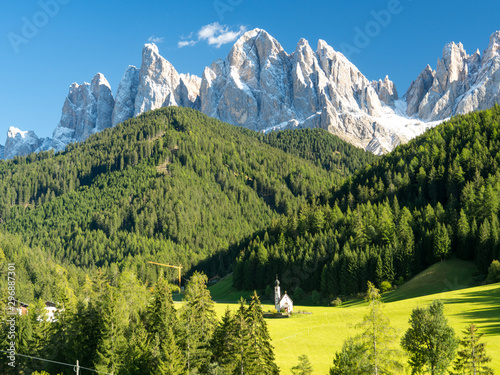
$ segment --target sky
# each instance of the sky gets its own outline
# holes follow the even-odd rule
[[[394,81],[401,96],[427,64],[434,68],[445,44],[453,41],[462,43],[469,54],[487,47],[490,35],[500,28],[500,2],[496,0],[469,1],[455,0],[359,0],[352,1],[244,0],[154,0],[132,1],[120,0],[3,0],[0,5],[0,144],[4,144],[8,128],[14,126],[23,130],[33,130],[40,137],[50,137],[60,119],[62,106],[72,83],[90,82],[96,73],[103,73],[110,83],[114,94],[128,64],[140,67],[142,45],[152,41],[156,43],[162,56],[169,60],[180,73],[189,73],[201,76],[204,68],[218,58],[225,58],[236,39],[246,30],[257,28],[264,29],[279,41],[287,53],[293,53],[300,38],[306,38],[314,50],[319,39],[323,39],[336,50],[344,53],[370,81],[388,76]]]

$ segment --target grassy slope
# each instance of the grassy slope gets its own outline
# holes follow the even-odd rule
[[[431,303],[434,299],[441,299],[445,304],[445,313],[456,332],[459,336],[467,324],[474,322],[485,335],[483,339],[487,344],[487,352],[493,358],[492,366],[496,373],[500,373],[500,310],[500,284],[458,289],[465,280],[469,280],[474,268],[469,263],[453,260],[435,265],[410,281],[392,294],[388,293],[385,298],[391,301],[386,303],[385,310],[393,325],[402,337],[408,326],[408,320],[413,308]],[[340,350],[343,342],[346,338],[357,333],[354,327],[367,312],[366,303],[358,302],[340,307],[302,307],[298,306],[294,308],[312,312],[312,315],[296,315],[290,319],[273,319],[267,320],[281,374],[291,374],[290,368],[297,363],[297,357],[302,354],[307,354],[314,367],[314,374],[327,374],[336,351]],[[228,304],[220,303],[216,305],[218,314],[223,313]],[[433,294],[419,297],[419,289]],[[229,306],[235,309],[237,305],[233,304]],[[266,310],[273,307],[265,305]],[[225,285],[221,283],[220,288]]]
[[[236,302],[242,297],[248,300],[251,298],[252,292],[246,291],[240,291],[233,287],[233,278],[232,274],[231,274],[221,280],[216,284],[210,287],[210,292],[213,300],[219,303],[227,303]]]

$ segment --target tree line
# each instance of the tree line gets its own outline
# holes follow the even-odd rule
[[[46,371],[55,374],[73,374],[75,369],[57,363],[75,364],[102,372],[116,374],[156,374],[278,374],[279,370],[275,363],[274,354],[259,298],[255,292],[248,304],[242,299],[237,310],[233,313],[227,310],[220,321],[217,317],[209,291],[206,286],[207,278],[204,274],[194,273],[187,284],[182,305],[177,310],[172,300],[172,285],[161,279],[150,289],[140,282],[134,274],[128,271],[121,274],[117,280],[111,280],[110,275],[100,272],[87,279],[81,290],[76,292],[69,288],[62,290],[54,323],[46,321],[43,301],[39,300],[29,307],[29,314],[16,317],[17,352],[31,357],[16,357],[16,368],[9,367],[6,354],[1,353],[0,370],[4,375]],[[8,345],[5,309],[2,308],[0,342],[4,348]],[[42,358],[53,362],[45,362],[34,358]],[[6,307],[5,295],[1,306]]]
[[[54,259],[68,267],[72,264],[84,269],[117,267],[121,269],[131,269],[151,284],[160,276],[145,266],[145,260],[182,264],[187,272],[195,264],[227,251],[229,247],[237,247],[248,238],[265,229],[275,217],[294,211],[299,205],[321,196],[324,201],[332,188],[348,175],[349,171],[327,171],[300,157],[268,144],[268,137],[209,118],[193,110],[178,108],[166,108],[139,116],[116,127],[91,136],[86,142],[69,145],[64,152],[55,154],[47,152],[0,162],[0,227],[9,232],[21,234],[25,242],[32,247],[39,247]],[[212,275],[229,273],[234,259],[229,256],[222,256],[203,271]],[[337,137],[327,135],[319,144],[325,149],[324,161],[337,146]],[[314,133],[302,132],[301,140],[322,138]],[[287,145],[294,145],[299,141],[294,138]],[[360,161],[367,156],[359,152]],[[354,147],[342,145],[342,150]],[[330,158],[339,158],[333,152]]]
[[[378,287],[385,281],[391,284],[403,282],[433,263],[455,256],[467,260],[474,260],[481,274],[486,275],[492,262],[500,258],[499,224],[500,182],[497,157],[500,146],[499,126],[500,122],[500,105],[489,110],[457,117],[435,128],[357,172],[342,185],[333,190],[330,198],[324,203],[320,200],[302,206],[292,214],[274,219],[265,233],[254,236],[249,243],[236,257],[234,281],[236,287],[245,289],[260,288],[270,283],[272,275],[278,273],[287,275],[291,288],[299,287],[308,292],[321,292],[325,298],[355,294],[363,291],[367,280],[374,280]]]

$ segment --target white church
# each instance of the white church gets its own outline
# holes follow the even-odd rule
[[[280,283],[278,279],[278,276],[276,276],[275,286],[274,290],[275,298],[275,308],[278,312],[289,313],[293,312],[293,302],[286,292],[283,296],[281,296],[280,287]]]

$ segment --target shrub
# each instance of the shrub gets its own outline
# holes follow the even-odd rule
[[[489,283],[493,283],[500,282],[500,263],[498,260],[494,260],[491,264],[488,270],[488,274],[486,282]]]
[[[300,287],[296,287],[293,294],[293,298],[295,301],[295,303],[300,302],[302,302],[305,296],[305,294],[304,290]]]
[[[392,289],[392,285],[388,281],[383,281],[380,285],[380,289],[382,294],[383,293],[391,289]]]
[[[272,302],[274,299],[274,292],[272,287],[268,285],[267,286],[265,290],[265,295],[266,299],[270,299]]]
[[[335,307],[340,306],[342,305],[342,301],[341,299],[337,297],[336,299],[330,302],[330,305]]]
[[[404,279],[401,275],[394,283],[395,285],[399,286],[403,284],[404,283]]]
[[[313,304],[317,305],[321,304],[321,295],[318,291],[314,290],[312,293],[312,300]]]

